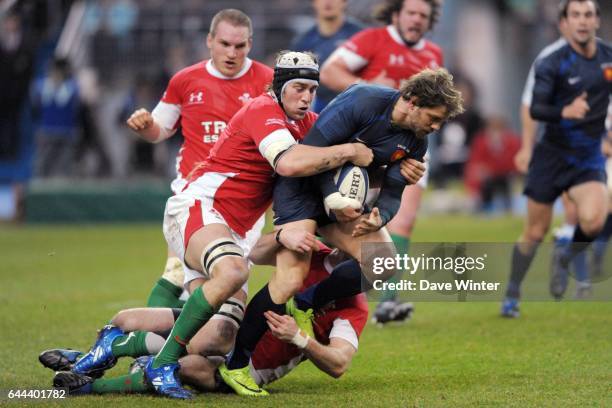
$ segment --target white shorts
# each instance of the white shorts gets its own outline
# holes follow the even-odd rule
[[[249,253],[261,235],[261,231],[265,222],[265,214],[261,216],[243,238],[231,229],[221,214],[213,208],[213,199],[206,197],[197,199],[190,195],[182,193],[169,198],[166,205],[163,224],[163,232],[169,247],[185,265],[185,250],[191,235],[204,226],[212,224],[223,224],[230,230],[232,238],[241,248],[245,254]],[[190,268],[186,267],[184,285],[197,278],[206,278],[203,274]]]
[[[188,183],[186,179],[181,176],[183,175],[179,174],[178,174],[176,178],[171,182],[170,187],[175,196],[182,192],[185,187]]]

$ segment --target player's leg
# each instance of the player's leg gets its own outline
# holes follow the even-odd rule
[[[149,393],[154,392],[145,379],[144,368],[152,357],[148,356],[137,359],[130,369],[130,373],[118,377],[95,379],[82,374],[70,372],[57,372],[53,380],[53,387],[67,389],[69,395],[133,393]],[[208,391],[215,391],[221,385],[222,381],[216,374],[217,367],[221,364],[222,359],[210,359],[194,353],[183,357],[179,360],[180,366],[178,374],[183,382],[190,385],[199,390]]]
[[[264,313],[271,310],[279,314],[285,314],[287,301],[300,289],[310,267],[311,253],[302,254],[286,249],[280,249],[277,254],[277,263],[276,268],[268,284],[261,289],[251,300],[243,322],[238,332],[235,349],[226,367],[230,370],[241,369],[248,366],[250,355],[260,339],[268,328]],[[300,229],[314,233],[316,228],[316,222],[312,220],[301,220],[287,223],[276,227],[284,229]]]
[[[600,181],[589,181],[572,186],[567,193],[576,205],[578,222],[570,245],[559,253],[553,264],[550,287],[552,295],[559,300],[566,290],[570,262],[584,255],[584,251],[599,234],[603,228],[608,214],[608,199],[606,185]],[[586,282],[583,276],[579,281],[579,287],[589,288],[588,278]]]
[[[403,193],[399,210],[395,217],[388,223],[387,228],[390,234],[398,254],[408,254],[412,232],[416,223],[417,214],[421,201],[424,187],[420,181],[419,184],[406,187]],[[383,293],[374,313],[374,321],[382,323],[395,320],[404,320],[412,313],[411,304],[401,304],[397,302],[397,290],[386,289]],[[400,271],[389,280],[395,283],[401,279],[402,271]]]
[[[603,274],[603,262],[608,243],[612,234],[612,212],[609,212],[606,221],[605,225],[600,234],[594,242],[593,245],[592,272],[593,277],[600,278]]]
[[[204,324],[213,316],[223,303],[241,288],[248,278],[248,268],[243,250],[236,242],[233,234],[214,211],[210,211],[207,205],[197,201],[189,208],[173,209],[169,199],[164,224],[164,232],[172,250],[182,254],[187,267],[202,273],[204,277],[211,277],[203,285],[195,289],[186,302],[183,309],[162,349],[145,370],[150,383],[154,384],[157,392],[176,398],[190,398],[190,393],[183,389],[174,374],[178,366],[177,361],[186,351],[186,345]]]
[[[183,357],[179,360],[180,365],[179,376],[184,383],[194,387],[199,390],[206,391],[213,391],[217,390],[222,382],[222,380],[216,375],[217,369],[223,361],[221,358],[215,359],[208,358],[197,354],[190,354]]]
[[[115,315],[108,325],[100,330],[96,341],[90,350],[84,354],[75,350],[53,349],[44,351],[39,357],[41,364],[56,371],[68,370],[94,377],[102,376],[106,370],[114,366],[118,358],[126,356],[137,357],[159,352],[165,340],[163,334],[169,332],[174,322],[173,312],[178,315],[178,313],[168,308],[139,308],[124,310]]]
[[[326,241],[351,257],[343,262],[336,265],[328,278],[309,288],[300,297],[301,302],[310,302],[310,307],[317,309],[323,307],[333,300],[352,296],[370,289],[374,280],[381,280],[385,281],[395,275],[396,271],[386,271],[380,275],[376,275],[361,266],[372,264],[370,257],[395,257],[396,251],[391,238],[386,228],[358,237],[352,237],[352,232],[355,222],[342,224],[330,224],[319,228],[319,232]],[[362,255],[368,257],[368,259],[362,259]],[[368,249],[362,251],[365,245]]]
[[[168,249],[168,254],[163,274],[157,281],[150,292],[147,302],[147,307],[182,307],[182,303],[179,298],[183,290],[184,271],[184,267],[180,259],[172,250]]]
[[[228,299],[220,308],[217,312],[197,333],[190,341],[187,349],[189,354],[198,354],[204,356],[225,356],[233,350],[237,333],[244,317],[247,294],[246,286]]]
[[[527,216],[524,228],[518,241],[514,246],[512,255],[510,276],[508,285],[506,291],[506,298],[503,303],[501,313],[505,317],[518,317],[518,301],[520,297],[520,290],[522,282],[535,256],[538,246],[545,236],[549,229],[552,218],[552,204],[539,202],[528,197],[527,210]]]

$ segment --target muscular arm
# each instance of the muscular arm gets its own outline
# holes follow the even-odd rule
[[[151,143],[158,143],[167,139],[175,133],[175,129],[164,126],[161,122],[176,122],[180,114],[180,108],[174,105],[166,104],[161,101],[152,113],[142,108],[137,110],[130,116],[126,122],[129,128],[139,135],[143,139]]]
[[[309,360],[322,371],[335,378],[339,378],[347,371],[351,361],[356,351],[354,347],[347,341],[343,339],[334,337],[330,339],[330,344],[326,346],[313,339],[309,339],[308,344],[304,351]]]
[[[351,71],[348,66],[340,56],[336,55],[332,55],[324,64],[321,69],[320,78],[321,83],[334,91],[339,92],[343,91],[351,85],[359,81],[361,79]]]
[[[256,265],[276,265],[276,252],[282,247],[301,253],[312,250],[318,250],[318,244],[314,235],[306,231],[299,229],[283,229],[279,234],[277,230],[263,235],[257,242],[247,257]],[[277,233],[280,243],[276,241]]]
[[[352,161],[357,157],[358,153],[355,146],[350,143],[346,143],[338,145],[325,147],[320,147],[297,144],[293,146],[280,157],[276,165],[276,172],[282,176],[291,177],[303,177],[318,174],[340,166],[348,161]]]
[[[335,378],[339,378],[348,369],[353,356],[356,351],[355,347],[348,341],[338,337],[331,337],[329,345],[324,345],[320,343],[315,339],[309,337],[306,346],[302,349],[304,353],[319,369]],[[291,343],[298,330],[297,324],[292,317],[285,315],[282,316],[268,310],[265,315],[270,330],[275,337],[284,342]]]

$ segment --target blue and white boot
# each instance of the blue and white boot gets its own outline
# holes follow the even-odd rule
[[[116,363],[117,359],[112,352],[112,342],[118,337],[125,334],[120,328],[112,325],[106,325],[99,331],[97,340],[91,349],[73,365],[72,372],[89,376],[95,376],[113,367]]]
[[[179,363],[165,364],[157,368],[153,368],[154,359],[150,359],[144,370],[145,374],[145,381],[153,387],[158,394],[171,398],[180,399],[190,399],[193,397],[191,392],[183,388],[180,380],[176,377],[176,372],[180,367]]]

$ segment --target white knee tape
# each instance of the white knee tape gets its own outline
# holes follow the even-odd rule
[[[210,278],[214,265],[221,259],[228,256],[244,257],[244,253],[241,247],[230,238],[220,238],[209,243],[204,250],[200,259],[203,270],[204,277]]]
[[[179,258],[175,257],[168,257],[166,265],[162,277],[176,286],[181,287],[183,286],[184,276],[184,272],[183,265]]]
[[[231,297],[224,303],[213,317],[212,319],[216,319],[228,321],[232,324],[238,329],[244,317],[245,306],[243,302],[236,298]]]

